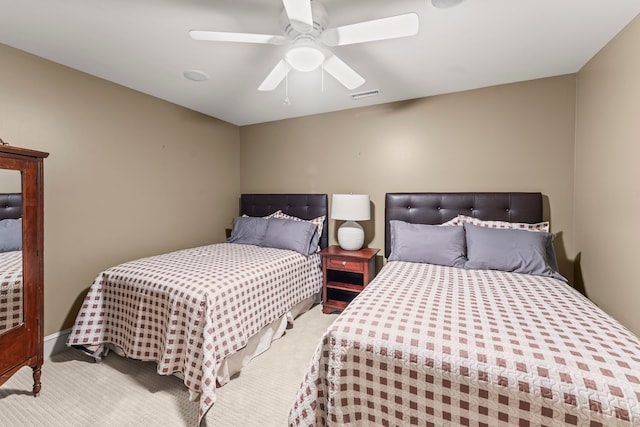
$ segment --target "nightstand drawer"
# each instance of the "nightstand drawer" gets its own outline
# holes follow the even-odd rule
[[[362,272],[364,271],[365,263],[358,261],[349,260],[343,259],[329,258],[324,259],[327,263],[327,268],[343,270],[345,271]]]

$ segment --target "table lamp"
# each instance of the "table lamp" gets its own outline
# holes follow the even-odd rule
[[[345,250],[357,250],[363,247],[364,239],[364,232],[363,227],[355,221],[361,221],[370,220],[370,202],[369,195],[365,194],[333,194],[332,201],[331,218],[337,220],[342,220],[346,221],[338,228],[338,242],[340,247]]]

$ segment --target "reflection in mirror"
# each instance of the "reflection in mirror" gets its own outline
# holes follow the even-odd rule
[[[23,303],[22,280],[23,275],[22,252],[22,208],[21,185],[21,172],[14,170],[0,169],[0,334],[21,325],[23,321]]]

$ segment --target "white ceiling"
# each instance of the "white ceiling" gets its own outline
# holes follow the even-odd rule
[[[329,16],[328,28],[410,12],[418,13],[420,27],[417,36],[336,47],[332,51],[365,79],[367,83],[350,92],[320,69],[307,73],[292,71],[288,79],[289,104],[285,103],[285,81],[273,92],[261,92],[256,89],[283,55],[284,46],[191,40],[187,32],[191,29],[282,34],[280,19],[282,0],[0,0],[0,42],[67,66],[237,125],[244,125],[534,79],[576,72],[640,12],[640,0],[468,0],[453,8],[437,9],[427,0],[315,0],[324,4]],[[185,70],[201,70],[210,77],[206,82],[194,82],[183,77]],[[352,101],[350,94],[375,89],[382,91],[378,96]]]

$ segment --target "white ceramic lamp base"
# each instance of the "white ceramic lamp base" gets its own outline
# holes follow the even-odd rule
[[[338,228],[338,242],[340,247],[345,250],[357,250],[363,247],[364,239],[364,231],[361,225],[354,221],[346,221]]]

